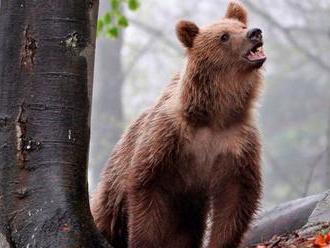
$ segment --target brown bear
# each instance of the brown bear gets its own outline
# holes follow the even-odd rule
[[[180,21],[176,27],[177,36],[185,48],[187,60],[184,69],[169,84],[156,104],[143,113],[128,129],[116,146],[103,173],[103,177],[92,200],[92,211],[97,227],[115,248],[125,247],[136,248],[201,248],[204,240],[210,248],[233,248],[239,246],[241,239],[257,208],[261,193],[260,156],[260,138],[254,115],[256,100],[262,84],[261,68],[266,58],[262,49],[263,42],[261,29],[247,29],[247,12],[239,2],[230,2],[225,17],[213,24],[201,28],[189,21]]]

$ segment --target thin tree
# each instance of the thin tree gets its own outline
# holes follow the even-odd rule
[[[100,175],[104,165],[109,156],[110,152],[119,139],[124,125],[124,121],[122,101],[122,90],[124,83],[121,54],[123,45],[123,34],[121,31],[116,39],[110,39],[103,36],[99,37],[97,42],[98,48],[96,54],[96,64],[97,62],[95,80],[95,96],[93,106],[93,116],[92,120],[93,130],[92,134],[96,142],[93,142],[91,148],[91,160],[90,169],[92,177],[90,188],[93,190],[98,182],[100,181]],[[100,12],[109,8],[107,0],[100,3]]]
[[[0,184],[0,237],[2,246],[15,247],[109,247],[96,230],[89,209],[87,177],[87,163],[88,153],[91,93],[93,73],[95,34],[98,0],[74,0],[70,1],[54,0],[37,1],[2,0],[0,12]]]

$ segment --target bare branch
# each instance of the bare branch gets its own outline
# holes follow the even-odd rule
[[[313,176],[316,168],[317,168],[325,154],[326,150],[323,150],[322,152],[318,154],[311,164],[311,169],[308,176],[307,177],[303,192],[302,197],[306,197],[308,194],[310,186],[312,182]]]
[[[280,166],[269,151],[265,150],[264,149],[264,154],[266,158],[271,165],[273,167],[277,169],[273,170],[283,179],[287,182],[294,191],[299,194],[301,193],[301,190],[292,182],[291,178],[288,177],[286,172],[282,171],[281,167]]]
[[[130,23],[141,29],[147,33],[156,36],[161,39],[164,44],[171,48],[180,55],[183,54],[183,51],[178,44],[178,43],[173,42],[170,38],[169,40],[167,33],[166,35],[162,32],[151,25],[149,25],[140,21],[136,19],[130,19]]]
[[[146,52],[152,48],[153,44],[154,44],[157,37],[155,34],[153,34],[148,41],[136,54],[130,62],[129,62],[127,67],[122,77],[124,81],[127,78],[134,68],[136,64],[139,60]]]

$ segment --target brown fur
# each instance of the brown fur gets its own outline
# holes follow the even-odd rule
[[[92,212],[98,228],[115,247],[148,248],[185,248],[201,247],[206,227],[206,219],[209,214],[212,222],[208,247],[212,248],[221,247],[228,248],[237,247],[256,210],[261,192],[260,159],[260,148],[259,135],[254,118],[254,106],[262,81],[259,68],[241,60],[241,55],[249,45],[246,39],[246,13],[242,16],[244,9],[237,10],[241,5],[230,4],[226,18],[215,24],[198,29],[198,33],[189,31],[193,25],[189,22],[181,22],[177,27],[178,37],[187,49],[187,63],[184,69],[168,86],[155,106],[144,112],[130,127],[116,146],[104,172],[92,202]],[[219,37],[223,32],[229,32],[231,39],[225,44],[220,44]]]
[[[237,1],[232,1],[234,2],[230,2],[226,13],[225,17],[231,19],[236,19],[245,24],[247,24],[247,12],[245,8]]]
[[[176,31],[178,39],[180,40],[185,47],[190,48],[193,46],[193,42],[195,37],[196,37],[199,32],[199,28],[192,22],[183,20],[179,22],[176,27]]]

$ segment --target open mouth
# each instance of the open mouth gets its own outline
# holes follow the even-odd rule
[[[266,59],[266,55],[264,54],[263,47],[262,48],[263,44],[262,42],[258,42],[253,48],[249,50],[247,54],[245,54],[244,58],[245,58],[250,62],[264,62]]]

